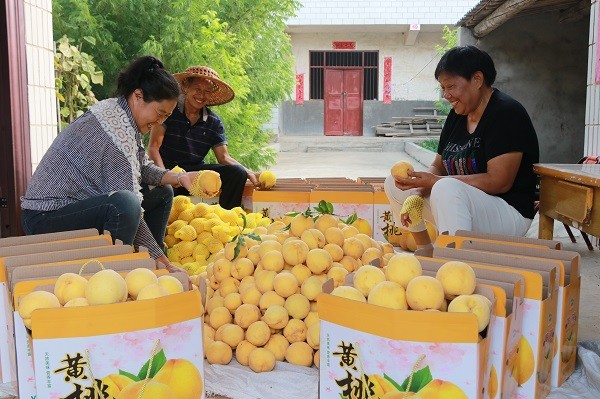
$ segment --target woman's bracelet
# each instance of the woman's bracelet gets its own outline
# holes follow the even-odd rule
[[[182,185],[180,181],[180,179],[181,175],[185,174],[183,172],[179,172],[176,177],[177,184],[180,186]]]

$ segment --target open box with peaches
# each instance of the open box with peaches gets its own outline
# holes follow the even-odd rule
[[[318,296],[318,311],[321,325],[320,338],[320,398],[345,398],[356,397],[389,398],[410,396],[437,397],[442,393],[453,398],[481,398],[489,366],[489,347],[495,329],[491,323],[495,323],[498,310],[493,289],[478,283],[475,273],[469,265],[459,261],[434,273],[430,265],[422,265],[415,256],[397,254],[389,260],[384,270],[374,265],[365,265],[347,276],[343,284],[332,279],[323,284],[323,293]]]
[[[580,294],[580,254],[571,251],[555,250],[556,246],[541,239],[534,247],[530,241],[527,246],[517,245],[510,241],[493,241],[461,237],[458,244],[461,250],[443,249],[461,258],[478,259],[502,265],[511,265],[526,262],[542,262],[555,264],[558,271],[558,300],[557,305],[555,335],[553,347],[553,363],[551,384],[556,387],[561,385],[572,373],[575,367],[578,325],[578,317]],[[447,246],[456,246],[450,237],[441,237]]]
[[[83,262],[44,268],[43,277],[36,277],[35,270],[21,276],[14,286],[15,310],[14,314],[19,366],[31,375],[19,375],[19,393],[41,397],[77,395],[93,397],[99,393],[107,398],[136,398],[142,391],[155,397],[204,398],[202,334],[204,284],[199,289],[190,289],[187,273],[169,273],[164,270],[156,270],[153,259],[107,262]]]

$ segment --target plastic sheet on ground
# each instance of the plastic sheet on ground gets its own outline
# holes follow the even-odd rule
[[[247,367],[242,366],[234,360],[228,365],[211,365],[205,362],[205,379],[208,398],[217,395],[232,399],[316,399],[318,395],[318,369],[296,366],[283,362],[277,362],[275,369],[271,372],[263,373],[255,373]],[[578,344],[578,357],[575,371],[561,387],[553,389],[547,399],[600,399],[600,341],[585,341]]]
[[[250,368],[240,365],[234,358],[229,365],[212,365],[205,362],[205,375],[206,391],[208,397],[219,395],[232,399],[266,399],[270,398],[277,399],[317,399],[318,393],[319,369],[297,366],[284,362],[277,362],[274,371],[256,374]]]
[[[578,344],[577,364],[574,372],[564,384],[560,387],[553,389],[547,399],[570,399],[574,398],[583,399],[596,399],[600,398],[600,341],[583,341]]]
[[[17,394],[16,383],[3,383],[5,384],[0,384],[0,399],[17,399]]]

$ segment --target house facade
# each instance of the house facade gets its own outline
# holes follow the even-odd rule
[[[440,56],[436,50],[436,45],[443,45],[442,34],[444,25],[452,27],[476,2],[472,0],[457,0],[450,2],[439,0],[417,1],[365,1],[357,0],[335,1],[303,0],[303,4],[296,16],[287,22],[295,60],[296,86],[291,100],[283,102],[278,115],[278,132],[280,136],[315,136],[332,135],[375,136],[374,124],[390,121],[392,117],[413,115],[416,107],[432,107],[439,94],[433,73]]]
[[[598,0],[510,0],[482,0],[459,20],[459,44],[474,44],[492,54],[498,71],[498,76],[495,86],[519,100],[528,111],[538,134],[540,146],[540,161],[548,163],[576,163],[583,155],[600,155],[600,77],[598,57]]]
[[[54,75],[54,45],[52,31],[52,0],[5,0],[0,7],[0,96],[0,165],[0,237],[22,234],[20,219],[20,197],[24,192],[33,171],[58,133],[58,122]]]

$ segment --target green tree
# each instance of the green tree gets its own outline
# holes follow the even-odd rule
[[[452,48],[457,46],[458,40],[458,29],[454,28],[454,29],[447,26],[443,26],[442,39],[444,44],[435,46],[436,51],[440,56]],[[448,115],[451,109],[451,105],[447,101],[440,99],[434,101],[436,107],[441,115]]]
[[[222,78],[234,88],[237,97],[230,103],[214,109],[222,117],[226,128],[230,153],[243,164],[256,170],[274,164],[274,151],[266,145],[270,142],[270,133],[260,128],[271,119],[271,110],[291,94],[294,83],[293,59],[289,37],[285,33],[285,21],[293,16],[300,4],[294,0],[92,0],[54,0],[55,36],[65,34],[77,39],[81,34],[96,37],[98,45],[89,50],[105,74],[105,86],[97,91],[98,98],[106,98],[113,92],[119,70],[132,59],[142,54],[152,54],[162,59],[168,70],[175,72],[192,65],[207,65],[218,71]]]
[[[56,94],[59,100],[60,108],[59,112],[61,124],[60,128],[62,128],[84,113],[90,106],[97,102],[96,98],[92,90],[92,84],[102,85],[103,81],[103,72],[96,70],[96,66],[90,55],[81,51],[81,45],[75,47],[65,35],[57,41],[57,50],[54,57]],[[90,37],[83,37],[86,41],[93,44],[94,39]]]
[[[452,48],[457,46],[458,42],[458,28],[451,28],[445,25],[442,32],[442,39],[444,43],[443,45],[436,45],[435,48],[439,55],[443,55],[444,53]]]

